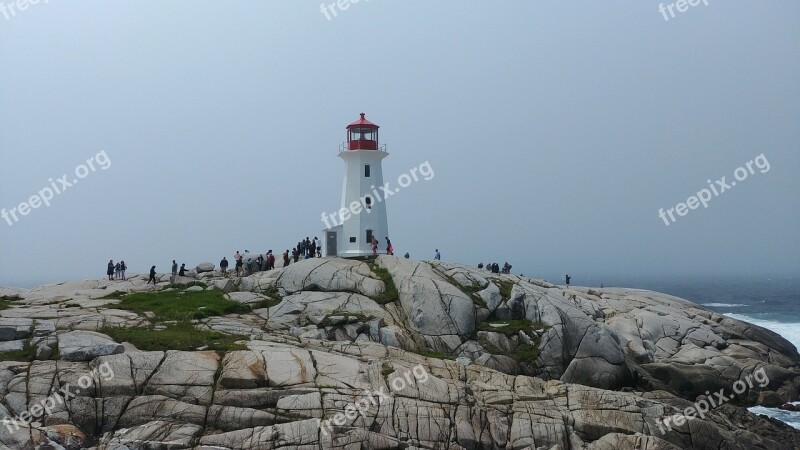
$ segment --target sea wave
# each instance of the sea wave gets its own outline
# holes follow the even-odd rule
[[[739,304],[717,303],[704,303],[702,304],[703,306],[712,307],[728,308],[737,307],[745,307],[750,305],[743,304]]]
[[[752,407],[747,409],[754,414],[762,414],[776,419],[782,421],[795,428],[800,429],[800,412],[792,412],[774,408],[768,408],[760,406]]]
[[[796,348],[800,348],[800,323],[792,323],[780,322],[755,318],[745,314],[726,313],[724,315],[735,319],[748,322],[770,330],[779,334],[790,342],[795,345]]]
[[[777,333],[795,345],[795,347],[800,348],[800,323],[786,323],[754,318],[744,314],[727,313],[726,316],[751,323],[773,331]],[[768,408],[757,406],[748,409],[755,414],[762,414],[776,419],[782,421],[795,428],[800,429],[800,412],[792,412],[774,408]]]

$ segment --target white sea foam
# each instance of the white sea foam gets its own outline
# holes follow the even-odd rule
[[[703,306],[712,307],[728,308],[733,307],[745,307],[750,305],[740,304],[716,303],[704,303]]]
[[[763,414],[782,421],[795,428],[800,429],[800,412],[792,412],[774,408],[767,408],[760,406],[752,407],[747,409],[754,414]]]
[[[788,323],[765,320],[754,318],[747,315],[741,314],[727,313],[726,316],[739,320],[748,322],[770,330],[779,334],[790,342],[795,345],[796,348],[800,348],[800,323]]]
[[[730,313],[725,315],[732,318],[748,322],[776,332],[795,345],[795,347],[800,348],[800,323],[787,323],[758,319],[742,314],[734,314]],[[792,412],[774,408],[767,408],[760,406],[747,408],[755,414],[763,414],[782,421],[795,428],[800,429],[800,412]]]

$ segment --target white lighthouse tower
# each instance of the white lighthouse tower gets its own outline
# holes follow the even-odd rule
[[[343,183],[341,207],[334,227],[325,230],[326,242],[326,256],[354,257],[372,255],[371,242],[374,236],[382,246],[388,234],[388,226],[386,205],[383,199],[381,188],[384,184],[382,170],[382,159],[388,156],[385,146],[379,143],[378,132],[379,126],[367,120],[364,113],[360,113],[360,119],[347,126],[347,140],[340,148],[339,157],[345,161],[345,175]]]

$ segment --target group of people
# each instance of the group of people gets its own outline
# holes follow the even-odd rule
[[[321,251],[322,249],[322,245],[321,241],[317,236],[312,240],[307,237],[303,240],[302,238],[297,245],[292,251],[292,257],[296,263],[302,257],[306,259],[317,257],[322,257]]]
[[[234,270],[229,272],[229,262],[225,256],[218,264],[222,275],[227,276],[235,273],[237,277],[251,275],[256,272],[275,269],[276,258],[272,250],[268,250],[266,254],[253,257],[247,249],[244,253],[238,251],[233,255],[234,261]],[[288,266],[293,262],[298,262],[301,258],[305,259],[322,257],[322,242],[317,236],[312,239],[307,238],[301,239],[291,251],[287,249],[281,256],[283,261],[283,268]],[[110,280],[120,279],[124,280],[127,267],[124,260],[114,264],[113,260],[109,260],[107,273]],[[178,266],[177,261],[172,261],[170,282],[174,284],[177,278],[186,276],[187,270],[184,263]],[[156,265],[150,268],[148,283],[157,284],[156,273]],[[385,237],[387,255],[394,255],[394,249],[389,237]],[[378,255],[379,240],[373,236],[371,244],[373,255]],[[440,260],[442,256],[437,248],[433,259]],[[404,256],[407,260],[410,255],[407,251]]]
[[[373,236],[371,244],[371,248],[373,252],[373,256],[377,256],[378,252],[379,242],[377,238]],[[393,255],[394,249],[389,237],[385,237],[386,243],[386,255]]]
[[[505,274],[510,274],[512,266],[506,261],[502,267],[502,268],[496,263],[490,263],[485,266],[486,270],[496,274],[500,273]],[[484,265],[482,262],[478,264],[478,269],[483,269]]]
[[[276,259],[273,250],[269,250],[264,256],[260,254],[254,258],[249,255],[249,251],[247,249],[243,255],[239,250],[234,255],[235,264],[234,271],[236,276],[251,275],[255,272],[270,270],[275,269]],[[322,241],[317,237],[311,238],[307,237],[305,239],[301,239],[291,251],[287,249],[281,256],[283,263],[283,267],[289,266],[292,261],[297,262],[302,258],[305,259],[322,257]],[[220,268],[223,275],[228,276],[228,271],[229,263],[225,256],[220,262]]]
[[[264,255],[260,254],[254,259],[246,249],[244,255],[238,251],[234,254],[235,266],[234,270],[237,277],[244,274],[251,275],[255,272],[271,270],[275,268],[275,263],[276,259],[271,249]],[[228,273],[229,262],[224,256],[219,265],[222,275],[227,277]],[[289,251],[288,249],[282,254],[284,267],[289,265]]]
[[[125,280],[125,272],[127,269],[126,263],[124,261],[120,261],[115,264],[111,259],[107,266],[107,272],[108,280]]]

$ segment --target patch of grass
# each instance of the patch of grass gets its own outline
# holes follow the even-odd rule
[[[151,328],[131,328],[105,327],[99,331],[108,335],[117,342],[129,342],[142,351],[158,351],[173,350],[192,351],[203,346],[207,346],[209,350],[225,352],[236,350],[243,350],[247,347],[235,342],[241,340],[247,340],[248,336],[230,335],[213,331],[196,329],[190,322],[180,322],[180,323],[168,326],[165,330],[155,330]]]
[[[5,296],[0,296],[0,310],[2,310],[7,309],[11,307],[13,302],[16,301],[23,299],[20,296],[16,295],[11,296],[7,295],[3,295]]]
[[[0,361],[30,362],[34,360],[36,355],[36,348],[30,346],[30,342],[26,341],[22,350],[11,351],[11,352],[0,353]]]
[[[492,354],[499,354],[508,356],[518,362],[534,363],[539,354],[540,339],[535,331],[547,330],[547,326],[522,319],[514,320],[495,320],[478,324],[478,330],[483,331],[503,333],[508,337],[518,336],[519,331],[523,331],[530,337],[532,344],[519,343],[513,351],[504,351],[495,347],[483,339],[479,340],[480,344]],[[493,327],[489,324],[505,324],[505,326]]]
[[[189,292],[173,291],[144,292],[128,294],[121,298],[121,302],[113,307],[120,309],[131,311],[141,315],[149,311],[155,315],[153,321],[185,321],[229,314],[242,314],[252,311],[249,306],[233,301],[225,299],[222,291],[218,290]]]
[[[117,290],[105,296],[101,297],[101,299],[120,299],[124,296],[127,295],[127,292]]]
[[[378,266],[373,261],[367,261],[367,263],[370,268],[383,282],[385,286],[385,292],[379,296],[372,298],[378,303],[383,305],[397,301],[400,298],[392,277],[388,270]]]
[[[392,374],[394,371],[393,365],[392,364],[387,362],[383,362],[381,368],[382,366],[382,370],[381,373],[383,377],[387,382],[388,385],[388,376]]]
[[[182,283],[171,285],[169,285],[169,287],[180,290],[183,290],[191,287],[198,286],[203,288],[207,288],[207,285],[205,283],[198,281],[191,281],[193,282],[186,283]]]
[[[412,352],[420,355],[431,358],[446,360],[454,360],[455,358],[454,356],[447,354],[427,349],[415,351]]]
[[[484,331],[497,332],[502,333],[509,337],[518,335],[518,331],[525,331],[528,335],[532,335],[534,330],[541,330],[545,328],[543,325],[535,324],[529,320],[521,319],[514,320],[494,320],[478,324],[478,331]],[[497,325],[502,324],[507,324],[503,326],[490,326],[493,324]]]
[[[514,284],[512,281],[499,279],[500,278],[494,278],[493,281],[498,287],[500,291],[501,297],[506,301],[510,300]]]
[[[534,336],[532,338],[534,345],[526,344],[521,344],[513,351],[506,355],[518,362],[526,362],[532,364],[534,364],[539,355],[539,339]]]
[[[486,288],[486,286],[481,287],[480,285],[463,286],[459,283],[452,277],[446,274],[439,272],[440,276],[441,276],[452,285],[456,287],[472,299],[473,303],[478,307],[487,308],[488,306],[484,300],[477,293]]]
[[[356,322],[360,322],[365,323],[371,319],[362,314],[344,313],[341,314],[333,313],[324,318],[318,325],[318,328],[324,328],[332,325],[330,318],[330,316],[338,316],[345,318],[339,323],[343,325]]]

